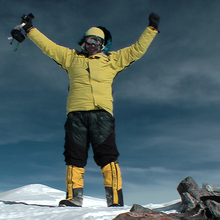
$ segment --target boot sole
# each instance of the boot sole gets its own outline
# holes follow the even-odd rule
[[[83,207],[78,205],[77,205],[68,200],[62,200],[61,202],[60,200],[59,207],[64,207],[68,206],[73,207]]]

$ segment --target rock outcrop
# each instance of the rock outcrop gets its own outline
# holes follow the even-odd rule
[[[181,197],[181,203],[176,213],[165,214],[164,212],[156,210],[152,210],[144,207],[140,205],[134,204],[130,210],[131,212],[123,213],[114,218],[113,220],[220,220],[220,193],[215,191],[210,185],[207,185],[205,189],[198,186],[192,177],[187,177],[178,185],[177,190]]]

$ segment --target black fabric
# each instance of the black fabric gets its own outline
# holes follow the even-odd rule
[[[94,155],[94,160],[98,166],[103,167],[110,162],[116,161],[119,155],[115,141],[115,134],[114,130],[115,124],[115,120],[111,114],[103,110],[97,111],[83,111],[73,112],[69,114],[67,120],[65,124],[65,129],[66,133],[65,138],[65,152],[64,150],[65,161],[67,165],[73,165],[79,167],[85,167],[87,162],[88,156],[88,151],[91,143],[93,149]]]
[[[154,13],[151,13],[149,16],[149,26],[151,26],[158,30],[159,20],[160,22],[160,17]]]

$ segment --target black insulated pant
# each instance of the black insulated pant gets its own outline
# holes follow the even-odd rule
[[[65,138],[65,152],[64,150],[65,161],[67,165],[73,165],[77,167],[85,167],[87,162],[88,156],[88,151],[91,143],[93,150],[95,163],[102,168],[108,164],[117,160],[119,153],[116,146],[115,139],[115,130],[114,132],[115,124],[115,120],[111,114],[103,110],[96,110],[94,111],[81,111],[73,112],[69,113],[65,125],[65,129],[66,133]]]

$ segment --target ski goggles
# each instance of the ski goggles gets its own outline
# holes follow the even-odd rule
[[[97,46],[102,46],[104,44],[104,40],[102,38],[95,36],[90,36],[86,37],[86,38],[85,42],[89,45],[95,44],[93,45]]]

